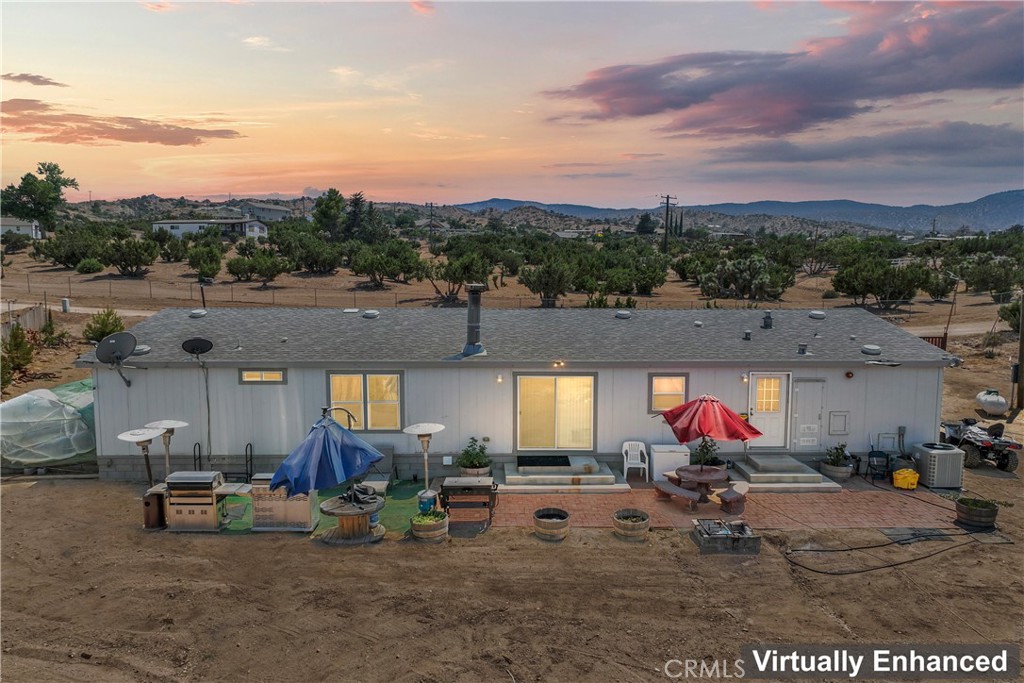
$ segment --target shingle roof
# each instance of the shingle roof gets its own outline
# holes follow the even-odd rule
[[[774,310],[772,330],[760,328],[765,310],[633,310],[629,319],[617,319],[615,309],[488,309],[484,306],[481,319],[481,342],[488,353],[462,362],[508,364],[549,363],[555,360],[603,363],[760,363],[817,365],[881,360],[936,366],[945,364],[947,353],[861,309],[831,309],[824,320],[811,319],[807,310]],[[466,341],[467,309],[400,308],[382,309],[375,320],[342,309],[265,307],[261,308],[210,308],[203,318],[190,318],[190,309],[164,309],[132,329],[140,345],[150,346],[151,352],[131,359],[138,366],[195,363],[181,348],[182,341],[197,336],[213,341],[214,349],[202,357],[210,364],[271,366],[371,362],[414,364],[437,363],[461,351]],[[881,355],[864,355],[861,348],[865,343],[881,347]],[[800,343],[807,343],[807,355],[797,354]],[[743,331],[751,330],[751,340],[743,340]]]

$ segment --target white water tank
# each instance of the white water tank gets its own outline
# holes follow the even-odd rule
[[[913,446],[912,456],[920,477],[920,484],[930,488],[962,488],[964,452],[952,445],[941,443],[927,442]]]

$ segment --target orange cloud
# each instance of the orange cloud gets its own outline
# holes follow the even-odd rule
[[[158,12],[163,12],[175,10],[176,8],[171,2],[142,2],[143,7],[149,11]]]
[[[411,8],[417,13],[425,15],[432,15],[435,11],[434,3],[430,0],[414,0],[411,4]]]
[[[172,146],[198,146],[213,138],[228,139],[243,137],[237,131],[226,129],[205,129],[192,126],[186,121],[184,125],[132,117],[115,116],[107,117],[71,113],[40,100],[24,99],[13,99],[2,102],[2,121],[5,134],[20,134],[28,136],[35,142],[45,142],[61,144],[99,145],[110,142],[148,143]]]

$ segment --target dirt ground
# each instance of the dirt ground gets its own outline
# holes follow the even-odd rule
[[[745,643],[1020,643],[1024,627],[1024,504],[1019,477],[985,467],[966,473],[966,488],[975,494],[1016,503],[999,511],[1000,528],[1013,544],[989,545],[963,538],[817,556],[803,561],[825,570],[868,568],[942,552],[902,566],[846,576],[823,575],[788,564],[784,550],[810,544],[839,548],[875,544],[886,540],[877,530],[768,532],[759,557],[700,556],[690,539],[674,531],[657,531],[646,544],[622,544],[605,529],[575,529],[563,545],[549,545],[532,537],[527,529],[492,529],[479,537],[453,539],[437,547],[415,545],[395,531],[374,548],[330,548],[293,534],[209,535],[143,531],[140,485],[43,478],[36,482],[11,477],[0,486],[0,561],[3,599],[0,608],[0,670],[5,681],[159,682],[326,680],[352,682],[607,681],[666,681],[663,668],[668,659],[734,660]],[[952,323],[971,334],[953,339],[950,348],[965,364],[947,371],[943,417],[976,416],[973,396],[988,385],[1009,393],[1008,367],[1017,340],[1009,335],[987,357],[977,330],[994,324],[996,307],[985,297],[960,293]],[[40,356],[10,395],[87,376],[88,372],[67,368],[84,344]],[[140,309],[192,305],[174,297],[149,298],[143,287],[112,298],[78,290],[77,275],[64,271],[75,304]],[[3,280],[4,298],[31,301],[40,282],[24,287],[46,267],[18,258]],[[951,304],[920,302],[893,315],[894,321],[913,329],[946,324]],[[828,280],[803,280],[785,297],[787,306],[819,306]],[[701,306],[692,288],[672,281],[657,296],[658,305]],[[409,305],[429,305],[429,284],[395,286]],[[59,313],[56,322],[77,336],[88,315]],[[287,276],[282,288],[322,287],[324,281]],[[330,286],[347,293],[358,290],[358,280],[338,274]],[[518,306],[516,285],[486,296]],[[1022,438],[1024,417],[1017,417],[1006,432]]]

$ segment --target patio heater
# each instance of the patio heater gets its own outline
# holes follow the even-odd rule
[[[424,474],[424,490],[419,493],[420,501],[431,500],[436,499],[436,493],[430,489],[428,452],[432,434],[437,433],[445,429],[445,426],[437,423],[418,423],[406,427],[402,431],[408,434],[416,435],[418,438],[422,447],[423,454]]]
[[[160,429],[164,430],[162,437],[164,448],[164,478],[166,479],[170,473],[170,441],[176,428],[188,427],[188,423],[180,420],[159,420],[148,423],[144,427],[154,429]]]
[[[154,438],[163,434],[165,430],[161,428],[146,428],[132,430],[118,434],[118,440],[139,444],[144,458],[148,477],[149,487],[152,488],[154,484],[149,456],[149,446]]]

